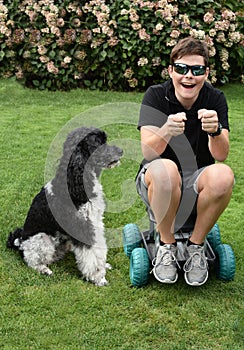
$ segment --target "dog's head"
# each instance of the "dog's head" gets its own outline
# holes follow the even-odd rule
[[[110,168],[118,164],[123,153],[121,149],[115,146],[111,146],[107,144],[107,137],[105,132],[96,128],[81,127],[76,129],[69,133],[63,146],[63,155],[52,183],[56,194],[57,192],[64,203],[65,197],[69,198],[66,192],[66,183],[68,186],[68,192],[74,204],[78,207],[81,203],[85,203],[93,195],[94,189],[94,175],[98,178],[103,168]]]
[[[115,146],[111,146],[107,144],[107,136],[105,132],[97,128],[92,128],[83,127],[73,130],[68,136],[66,141],[64,145],[64,154],[67,150],[71,156],[70,160],[70,164],[75,163],[79,163],[80,166],[88,166],[92,168],[97,172],[99,172],[104,168],[110,168],[118,164],[123,153],[123,152],[119,147]]]

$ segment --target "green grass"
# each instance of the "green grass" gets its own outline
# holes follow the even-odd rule
[[[69,92],[43,92],[24,89],[13,80],[1,80],[0,85],[0,98],[1,102],[0,127],[1,150],[0,161],[0,279],[0,348],[5,350],[48,349],[96,349],[101,350],[116,349],[213,350],[236,350],[243,349],[243,336],[244,332],[243,315],[243,203],[244,196],[243,183],[243,86],[234,84],[222,87],[229,103],[231,151],[227,162],[235,172],[236,184],[230,204],[219,221],[223,241],[232,245],[236,257],[237,269],[234,281],[226,283],[217,280],[213,270],[207,283],[199,288],[192,288],[186,285],[182,277],[175,285],[162,285],[152,278],[148,286],[139,289],[131,288],[129,277],[129,262],[123,251],[121,244],[121,227],[129,222],[139,223],[144,214],[144,207],[132,190],[126,192],[127,185],[121,188],[121,184],[130,179],[129,188],[133,187],[133,180],[138,167],[138,158],[137,149],[139,137],[136,127],[138,115],[134,112],[141,101],[143,94],[76,90]],[[87,123],[95,120],[108,132],[110,140],[126,139],[126,152],[121,167],[103,173],[102,180],[106,197],[111,203],[115,203],[115,210],[107,211],[105,217],[105,226],[111,234],[108,260],[113,266],[113,270],[108,273],[109,286],[104,288],[97,287],[80,279],[72,254],[52,266],[54,273],[52,277],[41,276],[27,267],[17,253],[7,250],[5,244],[9,232],[17,226],[21,226],[33,197],[44,183],[45,177],[47,153],[55,137],[63,127],[69,128],[77,124]]]

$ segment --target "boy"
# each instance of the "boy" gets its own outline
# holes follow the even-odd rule
[[[193,286],[199,286],[205,283],[208,277],[208,267],[204,251],[204,240],[210,230],[229,203],[234,183],[234,175],[232,171],[227,165],[220,163],[215,164],[215,160],[222,163],[227,157],[229,150],[229,137],[228,108],[224,94],[206,82],[209,73],[208,62],[209,58],[207,46],[201,41],[188,37],[179,41],[171,52],[168,70],[170,78],[167,82],[149,87],[143,98],[138,126],[141,136],[141,146],[144,159],[137,177],[137,189],[142,198],[152,210],[160,237],[160,245],[153,263],[153,272],[156,279],[163,283],[175,283],[178,277],[176,256],[177,250],[174,232],[186,224],[189,219],[193,217],[194,225],[192,234],[187,243],[187,254],[188,258],[184,266],[184,276],[187,283]]]

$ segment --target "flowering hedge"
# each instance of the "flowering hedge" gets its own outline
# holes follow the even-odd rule
[[[4,1],[0,0],[0,77],[14,76],[27,86],[43,89],[67,89],[81,87],[121,90],[141,90],[152,84],[167,79],[167,69],[170,51],[179,39],[189,35],[206,41],[210,51],[210,80],[213,84],[228,82],[230,78],[244,81],[242,73],[244,56],[243,49],[244,44],[243,29],[243,13],[241,9],[242,0],[193,0],[189,1],[179,0],[144,1],[140,0],[92,0],[88,1],[52,0],[28,0],[18,1],[12,0]]]

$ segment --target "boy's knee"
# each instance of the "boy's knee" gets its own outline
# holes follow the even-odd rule
[[[174,162],[166,160],[157,160],[151,164],[147,171],[145,175],[145,181],[148,187],[149,193],[153,192],[162,196],[166,197],[171,194],[180,190],[181,184],[181,178],[177,167]]]
[[[234,176],[233,172],[230,167],[224,164],[216,164],[210,167],[209,170],[205,175],[207,176],[203,176],[202,183],[202,188],[210,188],[212,194],[216,194],[216,196],[221,197],[227,193],[229,193],[232,189],[234,185]]]

